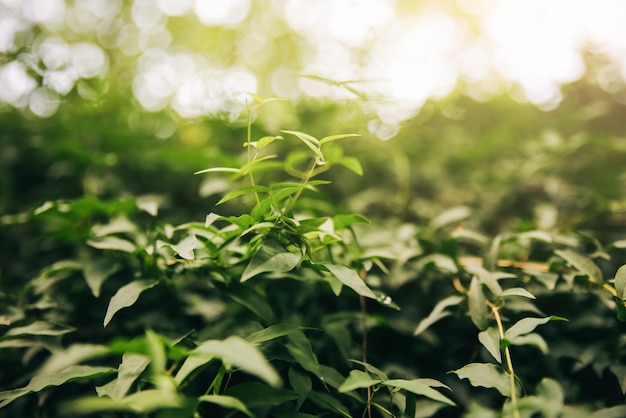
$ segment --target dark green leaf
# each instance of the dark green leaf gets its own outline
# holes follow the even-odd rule
[[[451,313],[445,310],[446,308],[451,306],[455,306],[459,304],[466,299],[462,296],[457,295],[453,295],[445,298],[438,302],[428,316],[420,321],[414,332],[415,336],[420,334],[428,328],[433,324],[441,319],[450,315]]]
[[[269,240],[264,243],[253,257],[243,273],[240,282],[244,282],[255,276],[264,272],[270,272],[285,273],[297,266],[301,259],[301,255],[296,253],[287,252],[281,244],[273,240]]]
[[[490,316],[487,304],[486,303],[487,300],[484,294],[478,279],[474,277],[471,282],[468,294],[469,313],[472,321],[478,329],[483,330],[487,328],[490,320]]]
[[[502,363],[501,353],[500,346],[500,337],[498,331],[494,327],[490,327],[483,331],[478,334],[478,338],[480,342],[496,360],[500,363]]]
[[[234,397],[230,396],[218,395],[204,395],[197,398],[201,402],[207,402],[219,405],[220,406],[226,408],[238,410],[248,416],[252,417],[254,416],[248,409],[245,404],[238,399]]]
[[[617,292],[617,296],[623,300],[626,299],[626,265],[622,265],[616,272],[614,282],[614,286]]]
[[[300,329],[302,328],[296,325],[288,324],[277,324],[256,332],[250,335],[246,338],[248,342],[253,344],[257,344],[268,341],[287,335],[293,331]]]
[[[346,379],[338,389],[338,391],[344,393],[349,392],[353,390],[361,388],[365,388],[374,386],[384,381],[380,379],[373,379],[370,374],[359,370],[352,370],[349,375]]]
[[[292,391],[284,389],[272,387],[258,382],[250,382],[233,386],[227,389],[223,394],[238,399],[242,402],[249,408],[254,408],[266,406],[275,406],[293,400],[298,399],[298,394]]]

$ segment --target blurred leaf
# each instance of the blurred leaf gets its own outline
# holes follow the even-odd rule
[[[96,388],[99,397],[107,396],[115,400],[121,400],[128,392],[132,385],[147,367],[150,363],[150,360],[144,355],[132,353],[124,353],[122,357],[122,361],[118,369],[118,377],[108,384],[107,385]]]
[[[136,250],[136,246],[131,242],[127,240],[112,236],[108,236],[103,238],[88,240],[87,244],[95,248],[105,250],[114,250],[132,253]]]
[[[86,260],[83,264],[83,273],[85,280],[89,287],[94,297],[98,298],[100,295],[100,290],[102,285],[110,276],[119,271],[121,266],[119,264],[113,263],[109,260],[102,258],[92,259]]]
[[[232,191],[227,194],[217,202],[217,205],[224,203],[237,197],[249,194],[256,193],[265,193],[269,191],[268,187],[257,185],[237,189]]]
[[[433,324],[441,319],[451,315],[450,312],[445,310],[447,307],[459,305],[461,303],[465,300],[465,297],[458,295],[453,295],[445,298],[438,302],[428,316],[420,321],[413,334],[415,336],[419,335]]]
[[[500,295],[501,297],[518,296],[527,298],[532,299],[536,299],[536,297],[531,293],[525,289],[523,288],[515,287],[517,288],[512,288],[504,290]]]
[[[555,250],[554,253],[562,258],[579,272],[588,276],[592,280],[598,283],[603,283],[603,276],[600,269],[589,257],[582,255],[570,250]]]
[[[227,172],[239,174],[241,173],[241,170],[238,168],[218,167],[214,167],[216,168],[210,168],[198,171],[193,174],[195,175],[202,174],[212,172]]]
[[[70,327],[64,327],[43,321],[36,321],[28,325],[11,328],[0,338],[1,341],[10,337],[16,337],[25,335],[46,336],[60,336],[75,331],[75,329]]]
[[[468,299],[469,311],[472,321],[477,328],[481,330],[486,329],[491,318],[486,302],[487,302],[478,279],[475,277],[472,279],[468,293]]]
[[[502,363],[501,351],[500,348],[500,337],[498,331],[494,327],[490,327],[483,331],[478,334],[478,338],[480,342],[494,358],[498,363]]]
[[[136,280],[120,288],[110,300],[105,316],[103,324],[106,327],[116,313],[121,309],[132,306],[138,299],[141,293],[156,286],[159,282],[158,280]]]
[[[450,405],[455,406],[456,404],[451,400],[439,392],[433,389],[427,382],[431,382],[433,379],[417,379],[411,380],[397,379],[393,379],[382,382],[381,385],[388,386],[400,389],[403,389],[415,394],[425,396],[430,399]],[[438,382],[435,381],[439,387],[448,387]]]
[[[246,339],[249,342],[253,344],[257,344],[269,341],[287,335],[293,331],[300,329],[302,328],[295,325],[282,323],[284,324],[276,324],[254,333],[249,335]]]
[[[218,395],[205,395],[198,397],[198,401],[213,403],[225,408],[234,409],[239,411],[250,417],[254,416],[248,409],[245,404],[238,399],[234,397],[230,396]]]
[[[535,333],[531,333],[523,335],[517,337],[512,340],[505,340],[512,345],[519,346],[528,345],[533,346],[537,348],[544,354],[548,354],[549,351],[548,346],[544,339],[539,334]]]
[[[249,408],[254,408],[279,405],[286,402],[294,400],[298,398],[298,394],[290,390],[273,387],[257,382],[248,382],[235,385],[227,389],[223,394],[239,400]]]
[[[189,353],[190,357],[198,354],[205,356],[213,356],[221,359],[225,364],[242,369],[244,371],[260,378],[273,386],[279,386],[281,383],[281,378],[267,361],[261,353],[254,345],[239,337],[231,336],[224,340],[211,340],[203,342],[196,348]]]
[[[469,207],[464,206],[460,206],[446,211],[431,219],[429,223],[429,227],[433,229],[438,229],[444,226],[452,224],[457,224],[466,219],[470,217],[471,211]]]
[[[353,157],[343,157],[338,163],[343,166],[360,176],[363,176],[364,172],[360,162],[357,158]]]
[[[114,369],[103,367],[99,367],[79,365],[73,365],[65,369],[54,373],[46,374],[39,374],[34,376],[30,381],[28,385],[22,388],[8,391],[0,392],[0,408],[4,407],[14,400],[31,392],[38,392],[48,387],[55,386],[59,386],[67,382],[93,378],[114,373]]]
[[[356,137],[361,135],[355,134],[336,134],[338,135],[333,135],[325,137],[318,141],[320,146],[326,143],[349,137]]]
[[[274,322],[275,316],[274,311],[264,296],[248,286],[242,285],[239,283],[232,282],[228,284],[228,286],[223,288],[226,296],[247,308],[268,324]]]
[[[617,293],[617,296],[623,300],[626,299],[626,265],[622,265],[617,271],[615,275],[614,284],[615,289]]]

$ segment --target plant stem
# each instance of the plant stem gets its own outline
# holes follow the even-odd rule
[[[368,349],[367,332],[367,317],[366,300],[361,294],[359,297],[360,302],[361,314],[362,336],[362,361],[367,364],[367,353]],[[367,388],[367,410],[368,418],[372,418],[371,411],[371,403],[372,395],[371,388],[369,385]],[[365,281],[366,275],[367,273],[365,268],[360,269],[360,276],[363,281]],[[367,366],[364,366],[364,370],[367,374],[368,370]]]
[[[246,141],[247,149],[247,160],[249,164],[252,162],[251,149],[252,148],[251,141],[251,119],[250,110],[246,102],[247,118],[247,143]],[[249,177],[251,186],[255,187],[255,182],[253,176],[252,169],[250,166],[249,171]],[[254,194],[257,204],[260,208],[260,200],[257,192],[255,190]]]
[[[517,398],[515,380],[515,375],[509,348],[507,345],[504,349],[505,357],[509,374],[509,379],[511,395],[510,396],[511,402],[513,409],[513,414],[514,418],[521,418],[521,416],[517,404]],[[487,305],[491,308],[493,314],[496,321],[499,334],[501,342],[504,339],[504,331],[501,318],[499,312],[499,308],[495,305],[489,301],[487,301]]]

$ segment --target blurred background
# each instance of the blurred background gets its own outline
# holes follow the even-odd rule
[[[355,210],[374,218],[422,222],[452,207],[467,210],[475,227],[491,233],[514,229],[588,228],[613,238],[626,224],[624,110],[626,95],[626,3],[620,1],[406,0],[233,0],[226,2],[202,0],[0,0],[0,213],[8,215],[34,209],[47,200],[92,196],[104,199],[126,196],[161,195],[168,215],[178,220],[201,219],[230,186],[219,176],[192,176],[193,172],[215,165],[235,164],[245,141],[246,105],[249,94],[287,98],[253,112],[253,136],[276,135],[281,129],[300,130],[319,137],[340,133],[360,133],[362,137],[344,141],[344,152],[362,161],[364,177],[339,169],[329,174],[334,183],[326,192],[336,211]]]

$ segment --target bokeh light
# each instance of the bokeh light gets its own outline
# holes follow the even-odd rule
[[[444,98],[457,90],[480,102],[502,93],[545,110],[554,109],[563,100],[562,87],[585,76],[588,72],[585,54],[603,55],[606,63],[592,71],[596,83],[609,93],[620,92],[626,82],[626,39],[623,23],[626,19],[626,3],[616,0],[603,1],[601,5],[590,0],[524,1],[509,0],[398,2],[391,0],[331,1],[286,0],[210,2],[199,0],[137,0],[127,3],[120,0],[36,1],[0,0],[0,52],[8,56],[0,62],[0,101],[43,117],[54,115],[62,97],[71,94],[82,79],[106,80],[114,75],[127,82],[139,106],[150,112],[171,108],[184,118],[221,115],[232,118],[238,113],[231,96],[236,90],[300,100],[308,98],[323,100],[360,100],[372,114],[371,130],[383,138],[398,130],[393,127],[418,114],[427,101]]]

